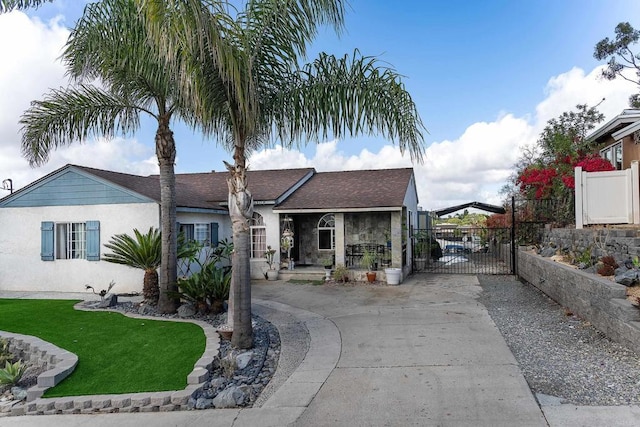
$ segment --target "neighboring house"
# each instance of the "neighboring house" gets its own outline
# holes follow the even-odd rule
[[[632,160],[640,160],[640,109],[625,109],[621,113],[605,124],[587,136],[587,140],[592,141],[595,151],[599,153],[602,157],[610,161],[618,171],[630,168]]]
[[[83,291],[85,283],[102,290],[113,280],[119,292],[141,291],[143,273],[139,270],[102,261],[101,257],[107,250],[102,246],[116,234],[132,234],[134,227],[143,232],[160,225],[160,200],[159,177],[155,175],[145,177],[72,165],[67,165],[0,200],[0,290]],[[379,254],[380,264],[404,268],[405,275],[410,269],[410,245],[405,244],[417,214],[417,192],[412,168],[398,169],[318,173],[312,168],[248,171],[249,187],[254,199],[255,211],[251,226],[251,256],[252,278],[262,278],[266,267],[264,253],[268,245],[276,249],[276,260],[286,266],[285,258],[289,254],[298,266],[319,264],[329,256],[339,263],[356,266],[363,249],[373,249]],[[227,208],[228,193],[227,172],[176,174],[177,227],[189,238],[213,245],[232,235]],[[289,252],[280,252],[284,235],[292,244]]]

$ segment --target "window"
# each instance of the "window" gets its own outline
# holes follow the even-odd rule
[[[622,148],[622,141],[617,143],[609,146],[601,150],[600,154],[602,158],[607,160],[618,170],[622,170],[623,153]]]
[[[264,223],[264,218],[258,213],[254,212],[250,227],[251,239],[251,258],[263,258],[266,251],[266,227]]]
[[[318,225],[318,250],[333,250],[335,247],[335,218],[334,214],[326,214],[319,220]]]
[[[56,223],[56,234],[55,238],[56,244],[56,259],[86,259],[86,223]]]
[[[100,232],[99,221],[73,222],[66,222],[56,223],[48,221],[41,224],[41,259],[44,261],[49,261],[69,259],[85,259],[91,261],[98,261],[100,258],[99,253],[100,243],[99,230]]]
[[[177,229],[178,227],[179,232],[184,233],[185,238],[189,241],[193,240],[205,246],[218,246],[218,223],[206,223],[184,224],[179,223]]]

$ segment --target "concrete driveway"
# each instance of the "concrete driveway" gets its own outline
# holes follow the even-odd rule
[[[331,320],[339,329],[342,347],[337,365],[295,424],[301,426],[343,425],[356,426],[434,425],[502,426],[543,426],[547,424],[512,355],[484,307],[475,299],[480,289],[474,276],[443,276],[415,275],[399,286],[318,286],[263,282],[252,287],[254,297],[308,310]]]

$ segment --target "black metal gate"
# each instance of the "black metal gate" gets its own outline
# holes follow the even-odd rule
[[[413,248],[413,272],[423,272],[453,274],[515,274],[515,246],[511,244],[513,237],[513,231],[512,227],[496,228],[457,226],[453,227],[442,223],[431,228],[415,230],[412,240]]]

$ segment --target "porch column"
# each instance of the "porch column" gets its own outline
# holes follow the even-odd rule
[[[403,234],[402,225],[402,211],[392,211],[391,214],[391,267],[398,268],[402,268],[402,232]]]
[[[335,213],[334,217],[335,221],[335,261],[336,265],[341,264],[346,266],[345,251],[345,237],[344,214],[342,213]]]

